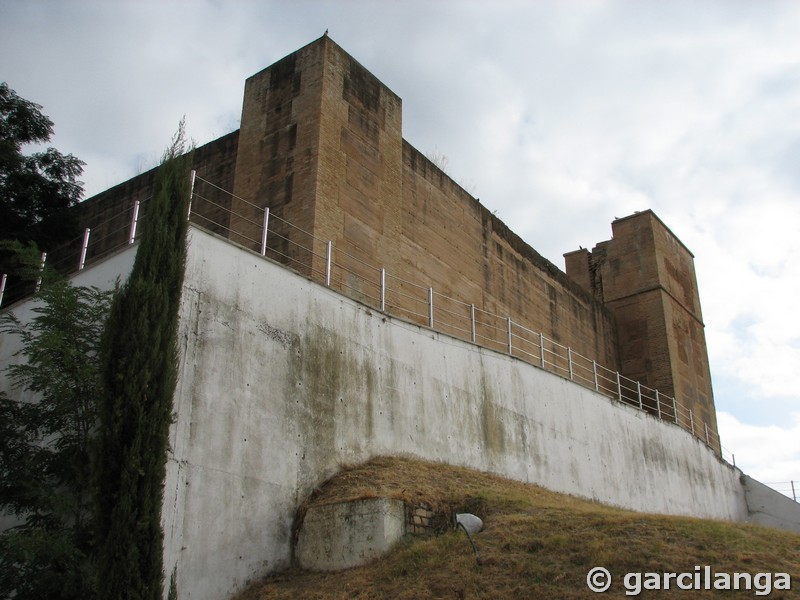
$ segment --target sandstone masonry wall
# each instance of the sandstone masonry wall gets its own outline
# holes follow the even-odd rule
[[[614,239],[566,255],[568,275],[546,260],[402,137],[402,100],[326,35],[247,79],[240,129],[195,151],[197,175],[234,195],[205,184],[198,185],[192,221],[253,251],[260,248],[265,208],[270,210],[269,256],[304,274],[317,276],[325,271],[326,239],[333,243],[332,287],[376,307],[379,303],[381,268],[386,269],[386,310],[419,324],[428,325],[428,289],[433,287],[438,329],[464,338],[470,336],[470,304],[481,310],[476,329],[476,341],[501,351],[505,316],[592,360],[679,399],[716,430],[713,399],[692,255],[650,210],[613,222]],[[126,238],[134,199],[145,200],[152,191],[153,170],[84,202],[78,209],[103,243],[91,249],[100,254]]]
[[[698,436],[706,435],[701,429],[707,423],[710,431],[716,434],[716,419],[702,316],[692,254],[652,211],[647,210],[612,222],[613,239],[597,244],[592,251],[580,250],[566,255],[567,273],[604,303],[615,314],[619,344],[620,373],[676,398],[692,415],[681,413],[678,418],[688,430],[696,420]]]

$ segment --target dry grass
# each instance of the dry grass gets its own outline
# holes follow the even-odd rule
[[[463,532],[453,531],[434,538],[407,538],[382,558],[362,567],[331,573],[320,573],[291,569],[266,578],[239,595],[236,600],[279,598],[550,598],[557,599],[626,597],[622,579],[627,572],[694,572],[695,565],[710,566],[715,572],[790,573],[794,590],[772,592],[769,598],[800,598],[800,535],[759,527],[688,518],[647,515],[609,507],[467,469],[400,458],[379,458],[360,466],[348,468],[321,487],[302,507],[368,497],[388,497],[427,503],[441,510],[469,510],[484,519],[485,529],[475,537],[483,561],[479,565]],[[754,597],[754,591],[659,591],[643,591],[640,598],[724,598]],[[605,566],[616,578],[610,591],[602,595],[593,594],[586,586],[586,573],[595,566]]]

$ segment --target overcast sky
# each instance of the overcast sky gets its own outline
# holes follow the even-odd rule
[[[199,145],[239,128],[244,79],[322,35],[324,31],[403,99],[403,137],[422,152],[446,155],[449,173],[542,254],[564,269],[563,253],[611,238],[610,221],[650,207],[694,253],[723,445],[745,472],[766,482],[800,480],[800,133],[800,2],[702,1],[483,2],[453,1],[131,2],[99,1],[57,2],[0,0],[0,78],[25,98],[41,104],[55,123],[54,147],[84,159],[87,197],[156,165],[183,115],[190,135]]]

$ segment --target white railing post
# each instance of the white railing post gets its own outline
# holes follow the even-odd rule
[[[593,375],[594,385],[595,391],[599,391],[599,381],[597,368],[597,364],[595,360],[593,360]]]
[[[568,347],[568,365],[569,379],[573,381],[573,365],[572,352],[571,347]]]
[[[332,242],[329,240],[326,247],[326,259],[325,282],[325,286],[330,286],[331,276],[332,252]]]
[[[657,414],[659,419],[663,418],[662,417],[660,406],[660,403],[659,392],[656,388],[655,392],[655,396],[657,408]]]
[[[269,207],[265,207],[264,211],[262,231],[261,248],[261,256],[266,256],[266,248],[268,232],[269,212]]]
[[[710,446],[710,440],[708,424],[704,422],[705,434],[706,442],[707,446]]]
[[[386,284],[386,273],[385,268],[381,268],[380,273],[380,310],[385,313]]]
[[[196,172],[193,168],[190,173],[190,185],[188,206],[187,215],[187,220],[189,220],[191,216],[192,208],[192,203],[195,185]]]
[[[475,309],[475,305],[471,303],[470,308],[471,332],[471,339],[474,344],[476,341],[476,328]]]
[[[637,380],[637,391],[638,403],[640,410],[643,410],[643,404],[641,387],[641,383]]]
[[[39,276],[37,280],[35,288],[35,293],[39,293],[42,282],[42,274],[44,270],[47,256],[46,251],[41,253],[40,263]]]
[[[508,353],[513,356],[512,335],[512,321],[510,315],[507,319],[507,331]]]
[[[622,389],[621,384],[620,373],[616,371],[616,379],[618,396],[620,401],[622,401],[623,400],[622,395]]]
[[[434,326],[433,300],[433,288],[429,286],[428,293],[428,326],[433,329]]]
[[[694,421],[693,417],[693,413],[691,409],[689,409],[690,426],[692,435],[695,435]]]
[[[4,295],[7,279],[7,274],[3,273],[2,276],[0,280],[0,306],[2,306],[2,303]]]
[[[544,370],[545,368],[545,359],[544,342],[544,338],[543,333],[540,332],[539,336],[540,354],[540,358],[541,366]]]
[[[90,233],[90,228],[85,228],[84,235],[80,257],[79,259],[78,270],[83,270],[85,263],[88,248]]]
[[[138,221],[138,218],[140,206],[140,202],[137,200],[134,204],[129,237],[129,245],[135,244],[135,239]]]
[[[677,405],[675,397],[672,397],[672,404],[673,408],[674,420],[675,424],[679,424],[679,419],[678,414]]]

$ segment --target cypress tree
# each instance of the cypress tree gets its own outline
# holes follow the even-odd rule
[[[185,261],[191,154],[184,154],[184,131],[182,123],[159,169],[147,211],[142,236],[130,277],[115,298],[106,328],[102,350],[102,371],[105,389],[100,414],[100,464],[98,509],[100,597],[115,599],[161,600],[164,581],[163,564],[163,533],[160,522],[164,480],[177,367],[176,332]]]

